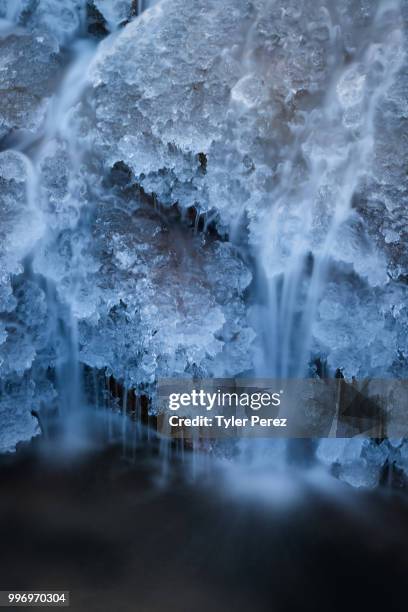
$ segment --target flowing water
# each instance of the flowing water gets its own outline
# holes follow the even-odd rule
[[[271,195],[273,204],[267,218],[262,220],[257,257],[262,283],[259,294],[266,295],[266,306],[257,316],[263,339],[263,348],[257,368],[260,375],[280,378],[305,377],[310,371],[313,328],[319,302],[323,294],[331,262],[348,256],[342,253],[341,242],[346,224],[353,215],[352,200],[356,190],[369,173],[374,153],[374,123],[377,104],[392,85],[404,59],[402,22],[398,2],[384,1],[380,6],[367,39],[363,41],[353,61],[345,63],[338,44],[339,30],[328,14],[331,50],[328,60],[332,80],[322,100],[311,110],[303,112],[303,124],[296,123],[290,126],[292,133],[290,144],[285,150],[285,160],[278,183]],[[301,178],[296,180],[300,168]]]
[[[357,188],[369,171],[373,156],[375,112],[378,102],[391,86],[403,59],[399,3],[383,0],[365,41],[361,41],[354,59],[345,61],[339,43],[339,27],[327,13],[331,50],[327,59],[331,76],[328,89],[312,107],[301,110],[301,120],[289,124],[290,136],[281,146],[284,160],[279,173],[279,178],[270,194],[271,206],[257,221],[258,248],[254,254],[258,271],[257,301],[253,323],[262,341],[255,370],[256,376],[277,378],[303,377],[308,375],[313,347],[313,327],[333,259],[338,259],[343,228],[353,215],[352,199]],[[27,155],[30,165],[28,188],[30,205],[47,224],[47,218],[40,206],[42,189],[40,165],[45,155],[53,150],[58,142],[63,143],[72,169],[68,186],[70,213],[73,225],[79,222],[80,183],[75,179],[92,150],[90,142],[79,140],[71,124],[72,115],[88,86],[88,69],[98,52],[98,43],[86,34],[83,14],[77,32],[64,51],[67,61],[63,76],[49,106],[43,125],[35,135],[17,134],[10,139],[10,147]],[[78,244],[78,253],[73,252],[71,263],[77,278],[64,305],[58,297],[58,282],[54,272],[44,272],[50,321],[49,333],[55,350],[55,365],[59,415],[65,423],[63,447],[76,449],[83,433],[82,413],[88,401],[83,387],[84,377],[79,355],[77,314],[81,308],[80,286],[85,274]],[[260,489],[264,489],[263,470],[271,465],[285,467],[288,449],[284,440],[271,444],[264,441],[241,448],[242,464],[252,466],[247,482],[256,487],[254,473],[260,477]],[[114,428],[121,437],[125,456],[141,436],[140,430],[129,423],[126,389],[116,412],[122,415],[120,425],[114,420]],[[48,227],[34,250],[41,254],[58,233],[59,227]],[[200,460],[194,452],[190,463],[192,475],[196,476],[207,461],[206,455]],[[251,39],[256,33],[251,28],[243,61],[251,71]],[[163,473],[168,474],[169,445],[162,442]],[[12,22],[21,9],[21,4],[16,4],[7,18]],[[116,35],[115,31],[104,43],[104,54]],[[108,430],[112,435],[112,415],[108,415]],[[139,13],[148,6],[146,2],[138,2]],[[100,393],[97,389],[92,403],[96,403]],[[340,253],[340,258],[347,262],[347,253]],[[27,274],[34,274],[28,266]]]
[[[149,426],[147,386],[136,391],[128,381],[117,382],[106,370],[87,367],[81,362],[78,321],[83,308],[81,288],[86,277],[80,243],[74,241],[70,261],[76,279],[67,292],[51,263],[47,270],[47,248],[60,237],[61,227],[51,223],[43,202],[42,161],[62,143],[70,168],[64,212],[72,226],[91,232],[81,208],[83,181],[76,180],[94,161],[91,141],[79,138],[71,122],[79,101],[87,96],[88,70],[99,51],[99,43],[87,34],[84,13],[76,33],[63,50],[66,62],[41,128],[35,134],[15,133],[6,140],[6,146],[25,155],[29,209],[40,230],[38,242],[24,263],[24,276],[43,290],[49,315],[45,343],[53,354],[55,395],[40,414],[45,439],[16,454],[14,462],[0,454],[2,502],[0,512],[2,581],[23,590],[29,575],[31,589],[71,588],[73,608],[80,610],[168,610],[184,608],[202,610],[273,610],[303,609],[343,611],[353,602],[362,607],[399,610],[404,599],[407,531],[405,500],[380,491],[360,494],[332,477],[314,458],[314,441],[299,446],[285,440],[234,441],[226,447],[159,439]],[[343,61],[338,42],[338,25],[329,16],[331,80],[329,88],[313,107],[302,110],[302,120],[290,124],[291,136],[280,145],[285,160],[270,196],[272,205],[256,219],[258,246],[251,254],[257,268],[253,325],[262,340],[254,375],[274,378],[309,376],[314,326],[333,260],[339,257],[343,227],[353,216],[353,195],[372,164],[376,104],[393,82],[402,60],[399,3],[383,1],[370,31],[353,60]],[[15,22],[23,7],[23,1],[11,3],[7,19]],[[85,186],[97,198],[109,198],[96,182]],[[251,72],[251,28],[243,61]],[[137,11],[147,8],[147,0],[137,0]],[[116,30],[103,43],[106,54]],[[41,261],[41,274],[36,268],[36,259]],[[111,29],[118,27],[112,15]],[[71,457],[85,459],[77,464]]]
[[[327,89],[314,104],[289,124],[290,134],[280,144],[283,161],[278,180],[271,194],[272,205],[260,219],[256,233],[258,245],[256,252],[258,305],[254,310],[254,325],[263,341],[254,370],[259,377],[281,379],[309,377],[313,374],[313,331],[327,282],[336,278],[336,262],[354,265],[352,255],[343,247],[348,225],[355,217],[353,198],[359,187],[369,176],[374,157],[375,118],[378,105],[394,83],[405,57],[403,46],[403,26],[399,3],[385,0],[379,6],[371,27],[359,44],[352,60],[346,59],[340,44],[341,32],[332,15],[327,13],[330,49],[327,60],[330,77]],[[239,475],[233,479],[241,494],[246,491],[288,497],[288,483],[297,481],[292,470],[287,474],[288,465],[294,461],[303,468],[315,454],[315,443],[298,440],[244,440],[240,442]],[[375,257],[367,266],[368,273],[374,285],[378,282]],[[246,57],[247,71],[251,74],[251,49],[253,42],[248,40]],[[320,474],[321,483],[328,483]],[[295,496],[300,488],[294,485]]]
[[[94,373],[94,389],[85,391],[85,376],[79,353],[78,316],[81,311],[81,282],[87,277],[80,251],[84,248],[79,241],[73,241],[71,257],[74,282],[61,300],[59,280],[52,266],[47,271],[46,256],[48,246],[59,239],[60,226],[51,223],[44,206],[43,194],[46,190],[42,165],[47,156],[53,156],[60,144],[66,152],[69,169],[65,214],[72,228],[84,223],[83,232],[90,231],[81,215],[81,190],[91,188],[95,198],[104,197],[97,185],[85,185],[77,178],[92,158],[92,144],[85,138],[80,140],[72,125],[73,114],[89,86],[88,70],[99,50],[100,42],[87,31],[86,1],[78,3],[78,20],[76,29],[65,42],[62,55],[65,59],[56,91],[49,101],[44,120],[36,132],[16,131],[4,140],[3,147],[23,153],[28,175],[27,196],[29,207],[41,228],[41,237],[26,262],[25,277],[44,288],[49,316],[47,332],[48,343],[54,353],[54,371],[57,402],[50,406],[35,406],[35,413],[39,414],[42,431],[47,435],[56,427],[48,450],[54,456],[74,455],[90,449],[96,444],[121,440],[124,456],[131,456],[140,442],[145,445],[150,436],[149,429],[128,420],[127,397],[132,390],[123,392],[123,401],[118,402],[117,389],[112,389],[107,378]],[[0,22],[1,30],[7,34],[22,17],[26,4],[22,1],[8,5],[6,18]],[[114,41],[119,25],[113,2],[110,8],[106,7],[105,20],[112,33],[104,39],[105,50]],[[153,0],[138,0],[131,10],[135,17],[153,4]],[[41,275],[36,274],[35,258],[41,261]],[[45,18],[52,23],[52,15]]]

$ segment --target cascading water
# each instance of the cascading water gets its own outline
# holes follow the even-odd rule
[[[346,266],[367,279],[374,287],[384,282],[384,269],[374,252],[369,251],[363,264],[356,262],[353,250],[344,243],[347,228],[359,219],[352,202],[359,189],[371,177],[375,148],[377,110],[395,84],[406,59],[404,44],[403,21],[400,2],[379,2],[370,27],[361,40],[355,42],[353,56],[346,56],[342,45],[343,33],[333,10],[324,13],[328,34],[327,69],[329,76],[325,91],[317,91],[311,104],[306,101],[288,122],[288,130],[277,144],[281,148],[280,163],[270,194],[271,205],[252,220],[254,255],[258,269],[256,289],[258,303],[253,310],[253,323],[262,342],[255,363],[255,372],[259,377],[279,379],[300,378],[316,375],[312,361],[315,355],[324,360],[324,356],[315,345],[314,330],[327,281],[342,282],[338,267]],[[275,490],[273,483],[266,484],[267,474],[286,467],[294,454],[303,464],[315,454],[314,445],[301,441],[287,442],[283,440],[244,440],[240,441],[241,465],[245,470],[234,477],[250,490]],[[254,26],[249,32],[243,59],[247,88],[256,69],[255,38],[259,33]],[[358,439],[353,446],[357,468],[355,477],[352,466],[344,479],[359,485],[375,481],[377,477],[357,464],[365,442]],[[323,460],[338,446],[337,442],[328,440],[318,453]],[[364,236],[354,235],[354,247],[365,240]],[[378,452],[378,466],[386,455]],[[336,367],[341,369],[344,364],[340,362]],[[340,439],[340,446],[348,443]]]
[[[29,195],[33,208],[37,207],[46,225],[47,215],[42,202],[43,193],[41,164],[45,156],[61,141],[64,145],[72,171],[68,187],[72,223],[76,223],[79,216],[78,205],[78,190],[81,186],[74,180],[81,165],[86,149],[72,137],[70,118],[73,109],[78,102],[87,84],[86,76],[87,68],[95,52],[96,46],[93,42],[85,39],[75,40],[67,51],[71,59],[58,91],[51,101],[43,124],[38,134],[19,139],[15,148],[27,154],[31,162],[30,168]],[[58,442],[60,450],[67,451],[75,450],[82,445],[81,415],[84,406],[83,379],[79,357],[76,306],[79,297],[75,289],[71,292],[69,301],[61,302],[58,285],[43,267],[41,273],[44,280],[49,318],[48,329],[49,343],[54,353],[55,380],[57,395],[57,410],[60,422],[63,426],[63,435]],[[47,225],[41,239],[36,245],[36,256],[47,249],[47,244],[54,239],[57,228]],[[81,267],[80,253],[71,252],[72,264],[78,276],[84,273]],[[41,416],[45,423],[48,419],[48,410]]]
[[[398,491],[352,491],[354,487],[407,486],[408,440],[252,438],[248,435],[203,439],[197,427],[187,439],[160,436],[161,379],[174,379],[176,385],[204,380],[242,383],[252,379],[316,378],[312,384],[337,390],[365,382],[364,410],[391,408],[401,418],[407,406],[406,387],[392,383],[408,376],[408,179],[406,161],[408,134],[408,0],[0,0],[0,390],[1,564],[3,589],[34,589],[43,595],[70,588],[73,609],[167,609],[180,600],[184,609],[288,610],[302,608],[343,610],[350,606],[401,610],[405,583],[406,498]],[[312,402],[294,401],[296,410],[320,427],[322,411]],[[392,381],[388,397],[374,382],[383,375]],[[368,575],[377,586],[373,592],[366,588]]]
[[[87,69],[97,49],[97,43],[86,34],[86,3],[82,2],[78,7],[77,27],[63,52],[68,59],[67,67],[56,92],[51,98],[43,121],[36,132],[17,132],[4,141],[9,150],[21,152],[27,169],[27,202],[33,218],[37,218],[37,229],[38,239],[33,250],[27,258],[28,264],[25,274],[27,280],[40,285],[45,292],[48,317],[46,335],[49,348],[52,354],[57,400],[56,410],[59,416],[59,424],[63,426],[63,436],[58,442],[63,451],[74,450],[80,446],[82,433],[80,421],[85,401],[83,389],[83,375],[79,357],[78,322],[77,315],[80,299],[77,289],[85,271],[82,266],[80,244],[72,243],[71,263],[76,279],[69,296],[61,300],[59,284],[52,271],[48,273],[43,254],[58,235],[60,228],[48,213],[46,205],[46,188],[43,184],[44,175],[42,165],[46,156],[52,156],[59,145],[63,146],[70,169],[67,187],[66,217],[73,228],[78,224],[80,216],[80,205],[79,190],[83,188],[77,177],[80,172],[87,150],[86,142],[80,142],[75,136],[71,125],[72,113],[81,98],[87,85]],[[8,6],[4,28],[7,33],[19,19],[25,7],[23,2]],[[48,429],[47,421],[50,413],[48,406],[42,413],[41,406],[32,406],[36,413],[40,414],[44,430]],[[40,267],[40,277],[33,267],[34,260],[34,267]]]
[[[80,239],[69,241],[70,288],[66,291],[56,270],[48,258],[48,252],[67,228],[85,234],[89,233],[88,218],[92,211],[83,211],[83,196],[89,190],[95,199],[102,196],[97,185],[88,185],[87,174],[92,159],[92,145],[88,138],[79,138],[72,125],[73,115],[89,84],[88,69],[98,50],[98,43],[87,31],[87,2],[81,2],[75,7],[77,24],[69,39],[63,34],[65,65],[64,73],[55,93],[51,97],[43,120],[35,132],[17,131],[5,140],[5,146],[11,150],[21,152],[27,169],[27,201],[33,215],[38,217],[38,239],[27,258],[28,263],[25,275],[28,280],[40,285],[46,297],[47,314],[46,345],[51,353],[54,384],[56,394],[51,404],[32,406],[46,434],[49,428],[48,418],[58,416],[58,448],[52,451],[75,452],[87,447],[97,435],[87,428],[98,429],[95,423],[88,424],[89,409],[88,402],[95,404],[107,383],[94,376],[97,381],[92,398],[86,397],[84,372],[79,353],[78,322],[83,311],[81,285],[86,282],[87,269],[83,257],[83,244]],[[61,147],[64,152],[67,174],[66,192],[63,203],[47,201],[49,178],[44,171],[44,162],[54,157]],[[131,6],[101,5],[107,25],[114,36],[125,16],[137,16],[153,2],[143,1]],[[123,393],[123,404],[119,408],[122,424],[115,423],[115,430],[120,433],[126,455],[127,415],[127,386]],[[21,17],[25,6],[8,7],[4,28],[7,34]],[[112,437],[112,418],[109,414],[117,403],[109,390],[107,407],[108,417],[108,437]],[[131,424],[133,442],[140,435]],[[50,205],[56,208],[57,215],[50,214]],[[108,37],[104,42],[105,48],[111,44]]]
[[[352,7],[327,0],[321,4],[257,0],[249,3],[194,0],[188,8],[179,0],[163,0],[135,20],[136,14],[156,2],[67,2],[61,24],[53,3],[5,5],[0,40],[6,51],[5,70],[12,103],[2,125],[2,173],[13,189],[18,161],[24,159],[28,207],[36,221],[31,242],[14,256],[10,273],[18,275],[17,259],[26,259],[24,278],[35,293],[36,307],[44,319],[18,327],[19,310],[8,296],[6,332],[19,328],[27,356],[10,375],[17,389],[25,376],[34,382],[26,404],[37,411],[41,401],[58,407],[65,420],[87,402],[83,368],[112,377],[123,390],[117,396],[124,447],[128,438],[129,393],[150,395],[158,377],[235,377],[245,372],[269,379],[310,376],[313,358],[323,361],[329,352],[329,375],[346,364],[348,376],[389,373],[401,355],[399,347],[403,319],[403,293],[400,267],[393,262],[394,286],[387,285],[391,273],[386,250],[399,232],[387,226],[385,244],[370,244],[375,228],[368,205],[363,213],[355,208],[367,183],[387,184],[389,174],[378,178],[373,160],[384,155],[378,151],[378,110],[389,98],[400,105],[403,97],[395,90],[405,63],[405,20],[403,3],[381,0],[368,7],[355,0]],[[347,291],[356,284],[357,313],[369,312],[367,328],[358,322],[336,334],[331,288],[341,289],[344,277]],[[50,71],[43,83],[41,69],[25,92],[26,65],[18,64],[28,44]],[[352,332],[361,327],[368,357],[360,370],[348,353]],[[371,305],[379,293],[389,351],[378,349],[383,333]],[[287,443],[263,444],[274,465],[286,457]],[[254,443],[244,450],[243,461],[270,465]],[[20,90],[24,92],[24,113],[15,114]],[[215,34],[207,40],[201,33],[206,30]],[[99,45],[92,32],[105,40]],[[376,346],[370,346],[374,328]],[[187,228],[192,217],[196,227]]]
[[[256,230],[259,244],[256,256],[261,272],[262,283],[259,292],[264,295],[265,306],[255,313],[263,341],[263,350],[260,355],[257,368],[259,375],[281,378],[302,377],[308,374],[313,347],[313,329],[318,307],[333,260],[348,262],[348,254],[341,246],[343,230],[354,214],[352,201],[359,184],[369,175],[374,152],[374,121],[377,104],[393,84],[404,59],[402,24],[398,3],[385,1],[379,7],[367,39],[360,42],[352,61],[344,61],[338,42],[341,33],[338,27],[327,14],[331,51],[327,62],[332,74],[328,88],[321,100],[311,110],[305,108],[290,126],[290,144],[281,143],[285,153],[277,184],[271,192],[272,211],[262,218]],[[374,259],[366,272],[375,285],[376,263]]]

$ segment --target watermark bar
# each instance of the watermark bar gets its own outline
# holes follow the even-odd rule
[[[36,590],[30,591],[19,591],[8,590],[4,591],[0,591],[0,607],[5,607],[9,608],[16,607],[69,607],[70,603],[70,595],[69,591],[40,591]]]
[[[329,437],[348,438],[357,436],[368,438],[396,438],[408,436],[408,380],[372,379],[347,381],[343,378],[333,379],[205,379],[197,380],[159,379],[157,402],[158,430],[160,435],[188,439],[247,437],[321,438]]]

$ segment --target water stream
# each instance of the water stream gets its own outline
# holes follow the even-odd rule
[[[0,470],[2,494],[0,509],[2,581],[16,590],[71,589],[71,606],[83,610],[169,610],[181,608],[197,610],[292,610],[399,609],[406,596],[407,500],[391,487],[407,485],[408,441],[370,441],[334,439],[322,451],[321,440],[232,438],[220,440],[170,439],[156,434],[154,408],[157,371],[180,377],[222,377],[225,372],[257,378],[333,377],[342,360],[318,373],[315,362],[326,357],[314,334],[329,283],[341,283],[340,271],[366,279],[373,293],[385,274],[374,248],[354,257],[362,241],[354,198],[363,181],[369,181],[375,155],[376,108],[395,83],[404,60],[401,0],[379,0],[376,14],[350,54],[345,54],[337,7],[371,4],[352,0],[324,1],[324,27],[318,29],[319,41],[327,35],[328,86],[303,96],[289,90],[280,127],[263,108],[246,122],[247,105],[262,98],[262,88],[224,95],[232,73],[240,84],[250,82],[261,64],[257,36],[275,44],[281,33],[271,33],[260,16],[269,0],[192,0],[193,21],[189,21],[189,0],[168,0],[161,23],[160,6],[149,27],[165,73],[140,30],[133,39],[132,22],[156,0],[133,0],[127,26],[121,11],[129,1],[92,0],[97,22],[90,33],[86,0],[46,1],[58,11],[39,16],[55,29],[58,69],[42,122],[34,129],[12,129],[0,142],[0,213],[3,187],[11,193],[10,217],[21,201],[23,222],[10,234],[24,255],[12,268],[7,310],[0,320]],[[215,14],[223,3],[234,9],[218,19],[232,39],[249,14],[252,19],[241,47],[225,42],[225,51],[215,53],[218,23],[207,23],[207,4]],[[21,26],[29,0],[0,1],[8,10],[0,25],[0,84],[2,76],[1,38]],[[271,0],[268,5],[293,21],[305,20],[304,0]],[[259,164],[259,202],[243,212],[236,205]],[[187,117],[204,135],[188,130],[176,110],[186,80],[195,114]],[[201,48],[182,36],[202,19],[206,27]],[[263,182],[262,163],[276,154],[277,170]],[[241,164],[250,131],[255,159]],[[145,61],[135,64],[130,48],[140,43]],[[264,73],[279,80],[281,65],[270,62]],[[210,191],[222,200],[219,206],[201,206]],[[259,123],[273,130],[273,138],[257,139]],[[178,74],[173,58],[181,48],[187,57]],[[222,214],[230,207],[232,232],[224,232]],[[178,144],[165,141],[172,129],[183,133]],[[202,61],[205,67],[196,80],[187,73]],[[151,132],[149,112],[161,115]],[[401,293],[387,298],[397,311]],[[182,27],[172,13],[173,2],[182,16]],[[113,47],[129,29],[123,48]],[[137,177],[133,163],[149,170]],[[17,429],[26,416],[36,423]],[[100,57],[108,74],[100,80]],[[144,77],[154,63],[152,83]],[[376,491],[358,491],[347,485],[372,488]],[[95,9],[105,7],[103,24]],[[0,248],[0,274],[6,277]],[[120,59],[109,65],[110,51]]]
[[[402,42],[403,36],[399,2],[384,0],[379,7],[366,39],[359,41],[353,58],[346,58],[339,42],[341,34],[333,13],[326,13],[330,51],[327,58],[330,81],[323,95],[318,95],[311,106],[305,105],[288,124],[289,132],[279,144],[282,159],[274,186],[269,195],[271,206],[256,217],[252,228],[257,247],[249,246],[257,270],[252,324],[261,341],[254,369],[255,376],[277,378],[304,377],[310,375],[314,347],[313,330],[334,259],[350,266],[354,264],[342,242],[343,228],[354,216],[353,197],[362,180],[369,174],[374,152],[374,132],[375,112],[379,101],[391,87],[403,62]],[[96,198],[109,200],[109,194],[101,194],[99,185],[85,185],[76,179],[93,156],[92,142],[85,138],[81,140],[72,126],[73,113],[89,87],[88,70],[100,50],[98,41],[87,34],[83,2],[76,32],[64,46],[65,67],[43,121],[37,133],[15,132],[3,142],[8,148],[25,154],[29,168],[27,185],[29,206],[36,211],[46,227],[31,256],[31,261],[47,253],[48,245],[57,240],[61,227],[51,224],[43,205],[42,164],[45,157],[52,154],[59,144],[63,146],[70,169],[65,204],[72,228],[82,223],[84,232],[89,231],[80,209],[81,190],[90,189]],[[84,373],[79,352],[78,321],[86,275],[83,262],[83,243],[72,241],[70,260],[72,282],[62,301],[57,273],[42,264],[41,272],[50,316],[48,333],[55,355],[55,381],[57,393],[57,410],[65,425],[65,447],[75,447],[82,434],[82,414],[89,401],[84,385]],[[286,462],[288,445],[283,440],[273,444],[262,442],[241,449],[242,463],[249,464],[256,470]],[[121,413],[121,424],[115,423],[115,430],[120,432],[125,457],[142,435],[128,420],[128,393],[133,391],[126,381],[116,413]],[[253,39],[257,30],[249,28],[246,46],[242,55],[242,66],[250,75],[253,68]],[[3,28],[17,20],[25,4],[21,2],[9,8]],[[107,54],[119,27],[113,18],[107,20],[112,32],[103,42],[103,53]],[[163,473],[168,471],[169,445],[162,443]],[[99,376],[94,376],[95,392],[91,403],[100,407]],[[375,286],[376,264],[365,262],[366,272]],[[37,283],[37,272],[28,266],[26,272]],[[137,2],[136,12],[147,9],[147,2]],[[193,452],[192,473],[197,474],[197,457]],[[112,435],[112,414],[108,418],[108,432]],[[200,217],[198,212],[194,235],[197,236]]]
[[[310,371],[313,342],[313,329],[319,302],[323,294],[332,259],[348,262],[348,253],[343,250],[341,242],[346,224],[354,215],[352,200],[357,188],[369,173],[373,158],[375,112],[379,101],[393,84],[404,58],[402,50],[403,35],[398,3],[385,1],[379,7],[367,40],[362,41],[352,62],[344,63],[338,43],[339,27],[327,16],[332,51],[328,59],[331,81],[326,93],[317,105],[303,113],[302,121],[291,124],[291,140],[285,151],[285,159],[277,186],[272,192],[273,207],[262,221],[259,237],[259,249],[256,255],[262,281],[259,291],[265,297],[265,306],[257,315],[257,324],[262,331],[263,345],[257,368],[260,376],[295,378],[307,376]],[[371,273],[375,275],[376,262],[373,260]]]

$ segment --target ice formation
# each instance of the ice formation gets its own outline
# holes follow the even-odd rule
[[[19,129],[34,132],[38,129],[44,117],[48,99],[53,92],[58,72],[57,46],[54,39],[50,37],[45,33],[39,37],[25,31],[19,32],[12,31],[7,34],[0,34],[1,75],[0,79],[2,99],[0,121],[0,138],[6,136],[13,130]],[[26,60],[32,55],[36,60],[33,64]]]
[[[0,257],[4,319],[0,337],[17,348],[11,369],[6,351],[1,367],[21,394],[26,380],[32,383],[24,398],[28,411],[44,392],[45,402],[57,402],[62,388],[53,372],[70,359],[107,372],[130,387],[152,384],[158,376],[232,376],[249,370],[263,376],[303,376],[313,374],[313,361],[323,364],[331,376],[338,369],[347,377],[405,377],[407,370],[407,255],[406,210],[408,179],[406,168],[408,83],[406,49],[408,6],[406,0],[301,0],[161,0],[137,16],[149,3],[124,0],[65,1],[62,14],[53,0],[0,2],[0,87],[7,101],[0,109],[0,136],[5,144],[0,155],[1,204],[5,211],[4,246]],[[353,484],[375,485],[388,461],[406,471],[406,443],[321,441],[316,457],[336,468],[341,478]],[[23,294],[33,292],[39,313],[27,321]],[[20,238],[27,206],[32,208],[29,237]],[[66,330],[45,338],[39,331],[42,327]],[[112,32],[96,48],[91,20],[99,36]]]
[[[38,286],[24,278],[22,262],[31,250],[42,233],[42,221],[30,197],[32,186],[32,169],[29,161],[23,154],[11,151],[0,152],[0,208],[1,222],[0,273],[1,283],[0,300],[2,315],[0,325],[0,375],[1,379],[0,396],[0,450],[12,450],[17,442],[30,438],[38,432],[38,424],[31,414],[32,402],[38,389],[33,379],[34,371],[33,365],[37,356],[45,344],[44,294]],[[31,231],[27,231],[28,218],[30,219]]]
[[[15,24],[29,31],[34,32],[42,33],[48,32],[60,44],[68,44],[76,35],[80,33],[81,25],[85,18],[87,5],[86,0],[65,0],[61,2],[58,0],[0,0],[0,18],[4,22],[0,24],[5,28],[9,25]],[[28,52],[26,57],[30,57],[30,52]],[[26,66],[31,65],[27,61]]]
[[[385,3],[335,3],[207,2],[196,0],[189,4],[164,1],[130,24],[113,43],[108,39],[99,50],[90,72],[97,125],[93,143],[109,168],[120,160],[130,168],[137,184],[165,205],[194,206],[203,214],[215,216],[220,231],[233,236],[241,222],[248,225],[250,242],[273,293],[283,274],[289,300],[300,301],[304,312],[302,326],[313,331],[305,350],[314,342],[316,353],[324,352],[331,368],[344,367],[346,375],[391,375],[400,360],[406,318],[403,249],[404,200],[407,182],[402,153],[406,144],[405,15],[398,6]],[[275,345],[297,344],[294,335],[309,336],[308,332],[297,334],[299,303],[268,304],[276,331],[269,341]],[[312,295],[300,295],[304,262],[312,254],[315,266],[310,283]],[[349,300],[357,302],[356,312],[344,317]],[[279,373],[291,374],[290,354]],[[281,361],[281,355],[269,355],[269,360]],[[324,288],[323,277],[334,280]],[[355,319],[364,318],[364,331]],[[358,333],[362,341],[353,342],[353,334]],[[384,206],[393,212],[384,216]]]
[[[115,31],[122,24],[128,22],[135,13],[134,8],[136,8],[132,0],[94,0],[94,4],[104,18],[106,22],[110,32]]]
[[[72,363],[104,370],[130,387],[152,384],[158,375],[179,376],[203,375],[212,376],[234,375],[251,367],[250,346],[255,334],[249,325],[243,296],[253,277],[237,248],[229,243],[207,235],[177,214],[167,215],[127,179],[127,168],[104,169],[86,131],[92,118],[79,115],[78,104],[86,86],[87,67],[94,48],[93,43],[71,44],[71,63],[42,116],[35,136],[16,133],[29,124],[9,125],[6,142],[27,153],[5,150],[1,155],[1,172],[7,188],[4,192],[4,281],[4,290],[2,338],[4,353],[1,376],[6,380],[1,398],[2,414],[6,415],[2,438],[2,450],[11,450],[19,439],[29,438],[39,428],[29,411],[37,411],[43,406],[69,406],[75,380]],[[20,416],[10,409],[17,396],[25,397],[18,408],[27,415],[15,429],[10,428],[14,419]],[[31,36],[26,28],[21,36]],[[33,311],[27,311],[30,298]],[[59,48],[55,42],[56,61]],[[27,230],[27,214],[31,227]],[[19,433],[25,426],[26,434]]]
[[[107,167],[124,161],[139,186],[165,206],[194,207],[201,213],[215,219],[219,230],[234,239],[242,225],[247,228],[250,247],[265,278],[263,302],[254,306],[254,319],[263,345],[254,361],[261,375],[304,375],[311,353],[322,359],[333,373],[339,367],[347,378],[402,376],[406,371],[407,343],[405,202],[408,182],[404,168],[407,128],[406,3],[369,2],[328,3],[256,2],[164,2],[129,25],[113,43],[108,40],[102,45],[91,68],[92,104],[96,114],[95,146]],[[367,467],[367,484],[375,482]],[[361,452],[367,443],[354,442]]]

